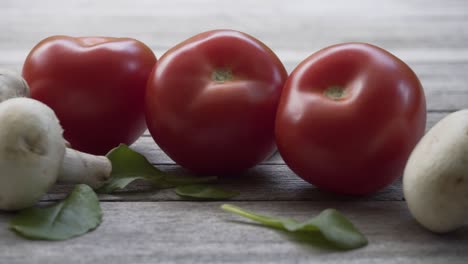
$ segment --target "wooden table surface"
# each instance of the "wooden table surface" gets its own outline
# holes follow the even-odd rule
[[[468,263],[468,227],[444,236],[431,234],[419,226],[410,216],[403,198],[400,179],[391,186],[372,196],[359,198],[342,197],[321,192],[297,177],[284,163],[280,156],[276,155],[237,178],[223,179],[221,185],[242,193],[230,203],[268,214],[287,216],[305,219],[328,207],[337,208],[350,218],[370,240],[368,247],[348,252],[337,252],[319,249],[299,241],[294,241],[277,231],[239,222],[245,220],[219,210],[220,202],[201,202],[183,201],[170,190],[155,190],[144,184],[136,184],[129,191],[113,195],[100,195],[105,220],[96,231],[64,242],[30,241],[19,237],[7,229],[7,223],[13,214],[0,213],[0,263],[226,263],[230,262],[249,263]],[[421,0],[365,1],[328,0],[324,1],[245,0],[227,1],[203,0],[199,1],[109,0],[96,1],[76,0],[0,0],[0,66],[20,71],[24,60],[30,49],[43,38],[55,34],[127,36],[136,38],[148,44],[159,58],[171,46],[199,32],[217,28],[229,28],[243,31],[259,38],[274,50],[290,71],[305,57],[323,47],[336,43],[354,41],[373,43],[390,51],[408,63],[420,77],[426,93],[428,112],[428,128],[450,112],[468,107],[468,0],[425,1]],[[149,158],[152,163],[164,170],[186,173],[161,151],[147,132],[131,147]],[[56,186],[42,201],[55,201],[64,197],[71,186]]]

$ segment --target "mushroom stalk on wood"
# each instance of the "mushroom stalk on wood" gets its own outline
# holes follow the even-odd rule
[[[87,184],[94,188],[100,187],[109,179],[112,167],[110,162],[105,156],[95,156],[80,152],[66,147],[66,142],[61,135],[63,131],[53,110],[41,102],[27,98],[13,98],[0,103],[0,210],[16,210],[32,206],[45,194],[56,181]]]
[[[468,223],[468,109],[450,114],[435,125],[420,141],[413,151],[408,161],[404,172],[403,183],[404,195],[411,213],[420,224],[432,231],[438,233],[450,232]]]
[[[5,69],[0,69],[0,102],[4,101],[10,98],[19,97],[29,97],[30,90],[28,85],[24,79],[18,74],[12,71]]]

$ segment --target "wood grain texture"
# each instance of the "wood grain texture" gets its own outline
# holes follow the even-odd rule
[[[87,34],[132,35],[147,42],[156,49],[164,49],[196,33],[213,28],[233,28],[248,32],[262,39],[276,49],[300,51],[320,48],[335,42],[354,41],[363,41],[375,43],[389,49],[400,50],[416,55],[421,51],[431,51],[442,49],[454,55],[455,49],[464,51],[466,60],[466,34],[461,34],[468,23],[466,15],[467,5],[466,1],[460,0],[439,1],[405,0],[377,2],[370,0],[361,1],[357,4],[352,2],[340,0],[322,1],[290,1],[286,4],[283,0],[237,1],[217,1],[207,0],[197,1],[183,0],[169,1],[133,0],[103,1],[89,1],[71,0],[66,2],[57,0],[36,1],[24,0],[3,0],[0,4],[1,15],[0,26],[13,33],[16,41],[12,41],[11,35],[3,34],[1,39],[2,47],[28,48],[39,39],[51,34],[68,34],[77,35]],[[428,52],[425,56],[431,58],[438,55]]]
[[[221,177],[214,185],[229,190],[239,191],[240,195],[231,199],[235,201],[403,201],[403,196],[401,179],[397,179],[393,184],[382,190],[374,194],[363,197],[342,196],[320,191],[317,188],[298,177],[285,165],[270,165],[259,165],[248,171],[242,174],[225,177]],[[124,190],[111,194],[103,194],[99,195],[100,201],[175,201],[188,200],[179,197],[174,193],[173,189],[157,189],[153,188],[147,183],[139,180]],[[43,199],[43,201],[51,201],[61,199],[72,190],[72,185],[56,185]],[[180,167],[176,165],[162,165],[157,168],[179,175],[190,175],[185,171]]]
[[[72,240],[62,242],[28,241],[16,236],[5,227],[10,216],[0,214],[0,256],[3,263],[13,264],[20,263],[115,263],[278,263],[408,263],[415,264],[440,263],[463,264],[468,258],[468,229],[463,229],[449,235],[443,236],[434,235],[421,228],[410,216],[403,202],[277,202],[259,203],[241,202],[233,204],[252,210],[271,215],[294,217],[299,220],[305,220],[317,214],[325,208],[336,208],[348,217],[368,238],[370,243],[367,247],[345,253],[321,249],[297,240],[278,231],[258,226],[249,221],[218,209],[221,203],[153,202],[113,203],[103,202],[104,222],[94,232]]]

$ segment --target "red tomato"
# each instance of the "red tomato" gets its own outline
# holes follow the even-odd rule
[[[321,189],[342,194],[362,195],[374,192],[388,185],[402,174],[405,164],[410,153],[424,132],[426,120],[426,109],[424,93],[420,82],[415,74],[405,63],[385,50],[368,44],[358,43],[348,43],[328,47],[310,56],[298,65],[286,82],[278,110],[276,122],[276,138],[279,151],[288,166],[299,176]]]
[[[285,68],[273,52],[261,42],[250,36],[240,32],[228,30],[216,30],[199,34],[175,46],[160,58],[148,82],[146,102],[146,116],[149,131],[162,150],[181,166],[198,173],[231,173],[241,171],[253,166],[267,157],[275,149],[274,138],[274,129],[275,115],[282,88],[287,76]]]
[[[103,154],[121,143],[131,144],[141,135],[146,128],[144,113],[144,99],[147,80],[152,68],[156,62],[156,58],[150,48],[136,40],[128,38],[86,37],[77,38],[65,36],[53,36],[43,40],[33,48],[26,59],[23,69],[23,75],[31,88],[31,97],[45,103],[55,111],[64,129],[64,136],[75,149],[95,154]]]

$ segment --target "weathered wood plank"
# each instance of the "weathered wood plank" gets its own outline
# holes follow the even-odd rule
[[[0,4],[0,27],[8,30],[0,38],[1,45],[12,47],[18,45],[25,47],[50,34],[92,34],[131,35],[151,43],[155,48],[171,46],[193,34],[215,27],[220,28],[234,28],[248,32],[259,37],[269,43],[273,42],[275,50],[286,47],[300,50],[306,48],[317,49],[335,42],[352,41],[368,41],[389,48],[406,47],[412,49],[458,48],[466,51],[467,35],[462,33],[468,22],[465,11],[468,7],[467,2],[462,0],[448,1],[386,1],[382,4],[369,0],[363,1],[358,5],[348,1],[290,1],[286,6],[282,0],[268,1],[224,1],[220,4],[212,1],[139,1],[135,4],[132,0],[83,2],[75,0],[65,2],[57,0],[38,1],[18,0],[3,0]],[[18,41],[12,41],[11,35],[16,36]]]
[[[468,34],[463,30],[468,26],[468,19],[465,12],[468,8],[468,3],[462,0],[448,1],[387,1],[383,4],[368,0],[364,1],[358,5],[348,1],[290,1],[286,6],[282,0],[268,1],[253,1],[244,0],[232,2],[226,1],[221,4],[211,1],[140,1],[136,3],[130,0],[110,1],[112,0],[85,2],[77,0],[64,2],[57,0],[42,1],[16,0],[3,0],[0,4],[0,26],[4,31],[0,38],[0,58],[14,56],[19,53],[22,60],[29,49],[41,39],[54,34],[131,36],[142,40],[153,48],[158,56],[168,48],[192,35],[212,28],[233,28],[252,34],[265,42],[283,58],[292,57],[295,64],[311,53],[321,48],[338,42],[357,41],[369,42],[384,47],[407,61],[417,60],[428,61],[468,61],[468,49],[465,44],[468,38]]]
[[[317,248],[294,239],[278,231],[256,226],[250,222],[222,211],[219,207],[221,203],[139,202],[130,203],[102,203],[104,214],[104,222],[94,232],[66,242],[29,241],[16,236],[6,228],[10,215],[0,214],[0,255],[2,262],[11,264],[22,263],[159,263],[360,263],[409,263],[414,264],[425,263],[465,263],[468,258],[468,227],[446,236],[434,235],[421,228],[410,216],[404,202],[347,202],[343,203],[327,202],[242,202],[233,204],[249,209],[272,215],[289,216],[303,220],[315,215],[321,210],[331,207],[338,209],[353,221],[368,238],[370,242],[368,246],[358,250],[346,252],[338,252]]]
[[[375,194],[364,197],[340,196],[321,191],[312,185],[304,181],[297,176],[285,165],[259,165],[241,174],[227,177],[222,177],[216,182],[216,186],[230,190],[240,191],[240,195],[231,199],[234,201],[399,201],[403,200],[402,187],[401,179],[397,179],[393,184]],[[161,190],[152,188],[148,183],[141,181],[133,184],[124,190],[113,194],[102,194],[99,196],[101,201],[170,201],[187,200],[177,196],[172,189]],[[48,201],[61,199],[72,190],[72,186],[68,185],[56,185],[43,199],[43,201]],[[176,165],[159,165],[158,168],[178,175],[189,175],[190,173]]]

